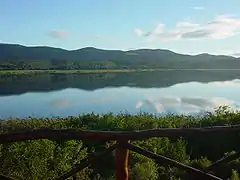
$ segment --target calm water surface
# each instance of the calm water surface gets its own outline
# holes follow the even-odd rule
[[[72,116],[84,113],[106,113],[110,112],[117,113],[133,113],[146,112],[158,114],[169,113],[193,114],[206,111],[211,111],[221,105],[229,105],[236,109],[240,109],[240,72],[151,72],[146,73],[86,74],[82,75],[70,74],[55,75],[51,74],[11,76],[9,75],[2,76],[0,80],[0,115],[1,119],[12,117],[25,117],[32,116],[36,117],[67,116]]]

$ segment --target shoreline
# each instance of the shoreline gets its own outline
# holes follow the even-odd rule
[[[147,72],[166,71],[240,71],[240,69],[103,69],[89,70],[85,69],[77,70],[70,70],[66,69],[68,70],[0,70],[0,75],[3,74],[25,74],[48,73],[52,73],[56,74],[67,73],[122,73],[139,72]]]

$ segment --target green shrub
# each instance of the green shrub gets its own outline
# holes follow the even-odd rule
[[[100,115],[96,114],[87,114],[74,117],[60,118],[36,118],[18,119],[0,120],[0,133],[14,132],[24,130],[45,128],[56,129],[71,129],[117,131],[123,131],[138,130],[160,128],[182,128],[227,125],[225,126],[240,124],[240,112],[231,110],[225,107],[221,107],[213,113],[208,113],[203,116],[196,117],[170,114],[165,116],[158,117],[151,114],[140,114],[136,115],[124,114],[115,115],[111,114]],[[29,141],[5,144],[0,146],[0,172],[7,176],[19,179],[52,179],[71,169],[74,164],[79,162],[89,154],[101,151],[114,142],[74,141],[76,140],[58,142],[47,140],[39,140],[35,141]],[[170,138],[162,137],[160,138],[156,137],[140,141],[132,141],[131,143],[145,149],[195,167],[200,168],[208,166],[213,162],[223,157],[225,153],[240,149],[239,138],[239,132],[231,132],[212,135],[207,134]],[[179,179],[184,173],[179,169],[163,164],[156,165],[152,160],[132,152],[130,152],[129,166],[130,172],[130,178],[135,179],[139,178],[152,179]],[[114,178],[114,158],[110,153],[97,165],[93,165],[89,168],[87,168],[77,174],[80,179],[110,179]],[[218,173],[229,178],[232,172],[234,179],[236,176],[236,172],[231,170],[240,168],[239,158],[220,168]],[[223,170],[221,168],[224,168],[224,175]]]

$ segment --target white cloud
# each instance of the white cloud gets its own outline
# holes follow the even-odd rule
[[[67,38],[68,37],[70,33],[68,31],[62,30],[53,30],[48,33],[52,38],[60,39]]]
[[[149,38],[148,39],[148,40],[153,41],[157,39],[165,40],[169,41],[167,40],[175,40],[180,38],[181,36],[181,31],[177,29],[169,30],[167,31],[164,24],[158,24],[154,30],[146,33],[143,33],[144,36]]]
[[[181,21],[176,24],[176,28],[195,28],[201,26],[198,24],[191,23],[188,21]]]
[[[201,6],[195,6],[193,7],[192,8],[192,9],[197,10],[204,10],[205,8]]]
[[[146,32],[138,28],[136,28],[134,32],[139,36],[146,37],[147,37],[147,39],[151,41],[158,40],[164,40],[166,41],[184,39],[200,39],[205,38],[218,39],[225,38],[236,35],[240,32],[240,18],[229,15],[220,15],[215,18],[215,19],[204,24],[200,24],[194,23],[187,21],[183,21],[177,22],[174,28],[172,29],[167,29],[164,24],[158,24],[152,31]]]
[[[135,28],[134,31],[134,33],[138,35],[138,36],[142,36],[144,33],[141,29],[137,28]]]

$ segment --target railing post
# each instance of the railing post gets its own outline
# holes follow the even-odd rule
[[[118,141],[118,145],[115,151],[115,164],[116,176],[116,180],[128,180],[128,161],[129,151],[126,147],[125,144],[127,144],[127,141]]]
[[[77,180],[77,178],[76,174],[74,175],[73,176],[73,180]]]

